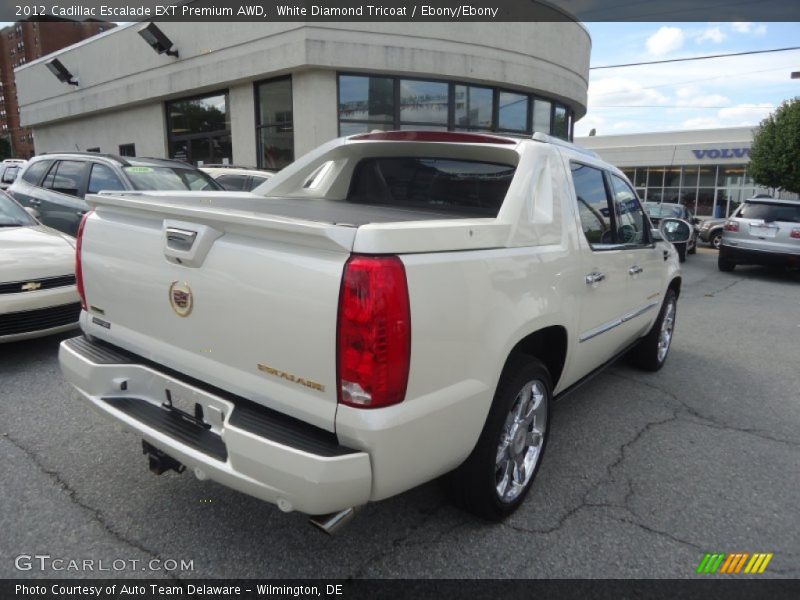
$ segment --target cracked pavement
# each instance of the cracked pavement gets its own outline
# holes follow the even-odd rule
[[[551,438],[534,488],[521,509],[500,526],[479,522],[449,505],[436,481],[386,501],[367,506],[345,530],[331,539],[307,525],[302,514],[283,515],[274,507],[188,474],[150,475],[136,435],[119,430],[73,397],[61,377],[56,359],[59,337],[0,346],[0,500],[0,577],[90,577],[98,573],[16,571],[13,558],[22,553],[77,559],[194,560],[194,571],[173,573],[138,569],[101,575],[181,577],[620,577],[691,577],[705,552],[774,552],[766,576],[800,577],[800,368],[800,273],[778,273],[757,267],[739,267],[731,274],[716,270],[716,253],[703,247],[685,263],[675,340],[666,367],[656,375],[637,371],[620,362],[553,407]]]

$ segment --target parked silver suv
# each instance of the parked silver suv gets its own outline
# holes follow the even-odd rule
[[[767,198],[754,198],[745,201],[725,224],[718,261],[718,266],[721,271],[732,271],[737,264],[776,265],[774,266],[800,266],[800,202]]]

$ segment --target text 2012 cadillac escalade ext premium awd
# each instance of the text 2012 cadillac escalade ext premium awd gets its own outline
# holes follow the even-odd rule
[[[67,379],[92,406],[141,435],[153,471],[189,468],[201,479],[208,478],[280,506],[314,515],[349,514],[351,507],[386,498],[445,474],[455,502],[478,515],[501,520],[522,502],[538,469],[546,445],[552,401],[635,345],[634,361],[650,371],[662,367],[670,347],[681,281],[676,250],[650,225],[631,186],[622,173],[581,148],[539,134],[523,140],[477,134],[402,131],[365,134],[331,141],[293,163],[251,194],[118,192],[87,197],[94,210],[83,220],[78,238],[77,268],[83,336],[62,342],[59,359]]]

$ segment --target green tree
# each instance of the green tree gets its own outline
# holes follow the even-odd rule
[[[800,96],[781,104],[776,111],[762,121],[755,135],[750,154],[750,163],[747,171],[757,183],[766,187],[800,193]]]

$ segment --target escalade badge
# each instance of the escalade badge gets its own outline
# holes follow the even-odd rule
[[[23,284],[21,287],[21,291],[32,291],[36,290],[40,288],[42,284],[38,282],[30,282]]]
[[[182,317],[186,317],[191,313],[193,306],[193,295],[191,290],[186,282],[173,281],[169,289],[169,301],[175,313]]]

